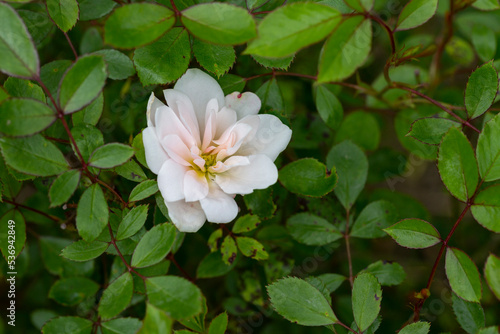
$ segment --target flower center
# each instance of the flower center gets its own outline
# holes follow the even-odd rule
[[[201,158],[205,160],[205,169],[208,170],[208,168],[212,167],[213,166],[217,163],[216,156],[215,154],[203,154],[202,153]]]

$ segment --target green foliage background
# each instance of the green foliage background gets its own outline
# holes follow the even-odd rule
[[[1,204],[0,247],[3,255],[0,333],[189,333],[328,333],[392,333],[440,333],[499,333],[500,272],[500,120],[497,95],[500,48],[500,5],[497,0],[326,0],[305,2],[273,0],[196,1],[49,0],[0,2],[0,151]],[[140,132],[146,127],[146,105],[151,92],[160,97],[188,68],[199,67],[217,79],[225,93],[253,91],[262,99],[262,112],[275,114],[294,130],[291,143],[278,159],[279,184],[236,199],[241,210],[236,222],[223,226],[208,223],[196,234],[179,233],[170,222],[153,173],[147,169]],[[16,269],[16,327],[7,324],[7,273]],[[15,230],[16,242],[8,238]]]

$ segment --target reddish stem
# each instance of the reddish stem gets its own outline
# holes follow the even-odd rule
[[[8,199],[4,198],[3,201],[3,202],[11,204],[17,207],[20,207],[25,209],[39,214],[43,216],[56,222],[60,222],[61,220],[60,218],[56,217],[38,210],[24,205]]]
[[[390,54],[394,55],[396,52],[396,48],[394,34],[393,30],[381,19],[378,16],[367,13],[366,17],[371,19],[375,21],[385,29],[388,35],[391,45],[391,49],[392,53]]]
[[[346,222],[345,226],[344,237],[346,245],[346,249],[347,253],[349,270],[349,282],[351,286],[352,289],[353,285],[353,273],[352,262],[350,246],[349,225],[350,214],[350,210],[346,208]]]
[[[179,264],[176,260],[173,253],[169,253],[167,256],[167,259],[171,261],[184,276],[185,277],[190,281],[194,283],[196,280],[196,279],[191,277]]]
[[[76,61],[78,58],[78,54],[68,35],[66,32],[63,32],[64,36],[65,36],[67,41],[71,48],[74,55]]]
[[[111,239],[111,244],[113,245],[122,261],[127,268],[129,272],[135,273],[138,276],[143,280],[147,280],[147,277],[137,272],[125,259],[118,247],[116,243],[116,240],[114,236],[112,230],[111,225],[108,221],[108,228]]]

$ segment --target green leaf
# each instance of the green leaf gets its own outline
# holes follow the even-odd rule
[[[153,277],[146,280],[147,295],[149,303],[155,306],[166,313],[169,316],[175,319],[185,319],[196,315],[202,311],[202,295],[200,289],[195,285],[184,278],[173,276],[161,276],[159,277]]]
[[[374,275],[382,286],[389,286],[398,285],[402,283],[406,277],[406,273],[401,265],[395,262],[389,262],[380,260],[371,264],[361,272],[366,272]]]
[[[65,114],[69,114],[79,110],[92,102],[99,94],[104,86],[107,75],[104,61],[102,56],[89,55],[89,56],[80,57],[68,70],[62,79],[59,94],[59,103]]]
[[[341,142],[346,140],[350,140],[365,150],[371,151],[376,149],[379,145],[381,135],[379,126],[377,120],[372,114],[362,111],[354,111],[345,117],[335,137],[335,142]],[[364,131],[360,132],[360,128],[364,129]]]
[[[69,166],[60,150],[51,142],[39,134],[30,137],[14,138],[0,138],[0,145],[6,164],[18,171],[26,174],[38,176],[48,176],[57,175],[69,169]]]
[[[218,77],[220,77],[229,71],[229,70],[233,65],[236,59],[234,48],[230,46],[217,45],[209,43],[196,39],[194,39],[193,46],[193,52],[199,64],[208,71],[214,74]]]
[[[132,274],[127,271],[111,283],[104,291],[99,303],[98,312],[102,319],[106,320],[114,317],[124,310],[129,304],[132,298],[133,292],[133,281]]]
[[[132,48],[144,45],[152,42],[161,36],[172,27],[175,22],[175,17],[173,12],[166,7],[150,3],[135,3],[121,6],[115,10],[107,20],[105,24],[105,39],[106,43],[122,48]]]
[[[331,7],[311,2],[306,3],[293,3],[282,6],[275,10],[264,18],[259,25],[258,29],[259,35],[256,39],[250,42],[244,53],[249,54],[272,58],[279,58],[292,55],[299,50],[307,46],[315,43],[326,37],[341,21],[341,16],[339,11]]]
[[[134,138],[132,144],[133,149],[134,147],[135,152],[135,156],[138,161],[145,167],[147,168],[148,167],[146,162],[144,145],[143,143],[142,136],[142,132],[139,132]]]
[[[373,8],[374,0],[345,0],[345,3],[352,8],[360,12],[370,11]]]
[[[328,290],[331,294],[332,293],[346,280],[346,277],[342,275],[326,273],[321,275],[317,276],[317,278],[322,280],[325,286]]]
[[[480,175],[484,181],[488,182],[500,179],[500,116],[498,115],[485,124],[479,136],[476,151]]]
[[[254,215],[248,214],[238,218],[234,225],[233,224],[232,232],[237,234],[251,231],[257,228],[260,224],[261,223],[259,217]]]
[[[42,81],[46,86],[53,96],[57,95],[60,83],[61,80],[67,70],[73,63],[69,60],[57,60],[46,64],[42,66],[40,72],[40,76]],[[49,99],[51,105],[53,104]]]
[[[8,75],[13,76],[27,78],[33,78],[39,74],[39,58],[34,44],[25,25],[14,9],[5,3],[0,3],[0,22],[2,22],[2,28],[0,31],[0,71]]]
[[[119,318],[115,319],[101,323],[102,334],[136,334],[142,326],[142,322],[138,319],[134,318]]]
[[[340,125],[342,121],[344,112],[342,105],[335,95],[324,85],[320,85],[316,86],[316,90],[315,101],[316,107],[321,118],[325,123],[329,127],[334,130],[337,130]]]
[[[427,22],[431,18],[433,17],[437,10],[438,0],[411,0],[403,9],[399,15],[395,30],[399,30],[398,31],[411,29],[419,26]]]
[[[76,224],[79,234],[84,240],[89,242],[96,239],[107,224],[109,215],[108,206],[101,188],[98,184],[94,184],[85,190],[79,201],[76,216]]]
[[[63,173],[56,178],[51,186],[48,194],[50,199],[51,207],[59,206],[67,202],[71,196],[75,191],[80,181],[80,176],[81,174],[79,170],[75,169]]]
[[[93,322],[89,320],[77,317],[67,316],[65,317],[58,317],[51,320],[44,325],[42,329],[42,334],[58,334],[62,333],[69,334],[91,334],[93,326]]]
[[[470,118],[474,118],[478,117],[488,110],[488,109],[494,101],[497,94],[498,86],[498,76],[497,72],[493,66],[492,62],[488,62],[477,69],[472,73],[468,80],[465,93],[465,107]]]
[[[153,43],[137,49],[134,53],[134,62],[141,82],[144,86],[155,84],[164,84],[172,82],[178,79],[181,75],[185,73],[188,67],[190,59],[191,49],[189,40],[189,36],[186,30],[182,28],[172,28],[169,32]]]
[[[41,253],[41,257],[47,271],[54,275],[58,275],[64,277],[70,277],[88,275],[93,269],[94,261],[82,262],[79,263],[71,261],[61,256],[61,250],[72,243],[72,241],[65,239],[53,237],[41,237],[39,240],[40,249]]]
[[[282,58],[269,58],[263,57],[256,55],[252,55],[252,57],[256,62],[265,67],[268,68],[282,69],[285,70],[289,68],[294,58],[294,55]]]
[[[218,228],[210,234],[210,235],[207,242],[207,246],[209,247],[211,252],[214,252],[218,250],[223,236],[223,232],[222,228]]]
[[[29,99],[12,98],[0,104],[0,114],[2,115],[0,122],[1,132],[7,135],[14,136],[22,136],[31,135],[39,132],[50,126],[55,121],[56,117],[54,111],[45,104],[35,100]]]
[[[222,276],[226,274],[232,270],[235,266],[237,261],[235,261],[229,266],[223,262],[221,253],[218,251],[214,251],[205,256],[199,264],[197,270],[196,277],[200,279],[203,278],[210,278]]]
[[[243,198],[246,205],[249,211],[254,214],[258,216],[262,219],[267,219],[272,217],[277,208],[273,201],[272,192],[272,188],[262,189],[254,190],[253,193],[244,196]],[[234,226],[233,229],[234,232]]]
[[[17,12],[24,22],[29,33],[34,41],[35,45],[39,46],[44,43],[47,37],[51,32],[54,25],[53,24],[45,10],[42,12],[37,12],[29,10],[18,9]]]
[[[149,205],[141,205],[134,208],[126,214],[119,226],[116,236],[116,239],[119,240],[125,239],[132,236],[138,232],[144,224],[147,218],[148,209]]]
[[[466,301],[458,297],[453,292],[452,296],[453,306],[453,310],[459,324],[467,333],[472,334],[476,334],[480,328],[485,327],[485,317],[484,312],[480,304]]]
[[[87,106],[81,110],[72,114],[72,121],[74,126],[85,124],[87,124],[95,126],[98,122],[100,118],[103,111],[104,101],[102,91],[99,96]]]
[[[80,14],[80,20],[85,21],[98,19],[108,14],[115,7],[117,3],[111,0],[79,0]]]
[[[352,291],[352,303],[354,318],[357,325],[361,331],[365,331],[376,319],[380,310],[380,305],[382,297],[382,292],[380,284],[372,274],[366,273],[362,273],[355,278]]]
[[[394,120],[394,124],[397,136],[399,141],[403,146],[405,148],[413,154],[421,158],[431,160],[435,160],[437,156],[438,147],[429,145],[421,142],[413,137],[407,136],[413,123],[417,120],[423,117],[432,115],[431,109],[425,109],[421,108],[419,109],[407,109],[398,111]]]
[[[226,312],[223,312],[213,319],[210,325],[208,330],[208,334],[222,334],[226,333],[226,331],[228,323],[228,316]]]
[[[255,239],[248,237],[237,237],[236,239],[238,247],[242,254],[247,257],[250,257],[256,260],[266,260],[269,256],[264,247],[260,242]]]
[[[137,185],[130,193],[129,202],[132,202],[139,201],[148,197],[158,192],[158,188],[157,181],[155,180],[146,180]]]
[[[472,28],[472,33],[471,35],[472,43],[480,59],[484,62],[489,61],[494,58],[497,47],[496,38],[494,31],[490,28],[486,26],[482,25],[474,25]]]
[[[102,39],[100,31],[95,27],[91,27],[85,31],[81,39],[79,49],[81,54],[86,54],[94,52],[103,49],[104,45],[103,39]]]
[[[481,225],[487,229],[500,234],[500,185],[489,187],[480,192],[474,199],[474,203],[471,207],[471,211],[474,217]]]
[[[486,11],[496,10],[500,8],[500,4],[499,4],[498,0],[476,0],[473,4],[472,2],[472,6],[478,9]]]
[[[455,248],[447,248],[445,266],[447,276],[452,290],[461,298],[467,301],[474,302],[479,302],[481,298],[482,292],[480,276],[476,266],[467,254],[460,250]]]
[[[91,260],[99,256],[106,251],[109,246],[109,244],[105,242],[97,241],[88,242],[84,240],[80,240],[73,243],[62,250],[61,255],[69,260],[81,262]]]
[[[325,245],[335,241],[343,237],[342,233],[340,233],[336,227],[324,219],[309,213],[301,213],[294,215],[287,220],[287,226],[288,230],[294,239],[301,243],[308,245],[317,245],[315,246]]]
[[[334,146],[327,155],[327,167],[331,170],[334,166],[339,179],[338,185],[335,190],[335,194],[339,200],[346,209],[350,209],[355,202],[360,193],[364,188],[368,172],[368,161],[363,151],[356,145],[349,141],[345,141]]]
[[[226,265],[230,265],[235,261],[237,254],[237,248],[236,243],[234,239],[231,235],[229,235],[224,238],[220,248],[222,255],[222,259]]]
[[[398,215],[397,211],[393,204],[384,200],[376,201],[369,204],[364,208],[356,219],[351,231],[350,235],[354,237],[367,238],[379,238],[387,235],[382,230],[396,222]]]
[[[111,143],[100,147],[95,150],[90,157],[89,161],[89,165],[99,168],[103,169],[107,169],[112,168],[116,166],[121,165],[128,161],[134,154],[134,149],[130,146],[119,143]]]
[[[130,160],[124,164],[116,167],[115,170],[117,174],[131,181],[137,182],[141,182],[147,180],[147,179],[146,175],[140,166],[134,160]]]
[[[426,322],[416,322],[406,326],[399,331],[399,334],[425,334],[429,333],[430,329],[430,323]]]
[[[333,190],[337,183],[337,175],[334,169],[327,170],[325,165],[312,158],[304,158],[291,163],[282,168],[279,172],[279,179],[285,188],[294,193],[301,195],[319,197],[326,195]]]
[[[450,193],[459,200],[465,202],[472,197],[478,184],[478,169],[476,159],[471,145],[466,136],[458,128],[451,128],[443,138],[439,149],[438,160],[438,167],[439,173],[444,184]]]
[[[231,74],[227,74],[217,80],[220,85],[225,95],[227,95],[237,91],[241,92],[244,88],[246,83],[245,79],[239,76]]]
[[[171,333],[172,323],[173,325],[173,320],[162,311],[154,306],[147,302],[146,303],[146,313],[145,317],[143,321],[143,325],[138,334],[150,334],[158,332],[159,333]]]
[[[105,49],[94,52],[93,54],[103,56],[106,64],[107,65],[108,77],[114,80],[122,80],[127,78],[135,74],[135,69],[132,60],[126,55],[116,50],[112,49]]]
[[[433,225],[421,219],[405,219],[389,227],[385,228],[384,231],[388,234],[400,245],[404,247],[417,249],[426,248],[433,246],[442,241],[439,233]]]
[[[81,277],[73,277],[71,278],[67,278],[61,279],[55,282],[52,286],[49,292],[49,297],[61,304],[69,306],[79,304],[87,298],[96,294],[99,289],[99,285],[93,281],[87,278]]]
[[[410,131],[407,135],[412,137],[424,143],[432,145],[439,145],[441,142],[444,135],[448,132],[451,127],[459,127],[460,124],[452,120],[444,118],[438,118],[430,117],[428,118],[423,118],[419,119],[412,123]]]
[[[24,217],[18,210],[14,209],[6,212],[1,218],[2,224],[0,224],[0,249],[5,259],[9,262],[18,256],[24,248],[26,240],[26,226]],[[11,269],[6,271],[12,271]]]
[[[196,5],[188,8],[182,12],[181,20],[183,24],[193,36],[205,41],[217,44],[228,45],[243,44],[256,36],[256,28],[254,19],[245,9],[229,4],[216,2]]]
[[[175,239],[176,234],[175,232],[176,228],[173,224],[165,223],[164,224],[156,225],[143,236],[139,242],[133,254],[131,264],[132,266],[141,268],[150,266],[159,262],[168,254],[171,249]]]
[[[84,160],[87,161],[93,152],[104,144],[103,134],[95,127],[91,125],[87,124],[82,124],[74,127],[71,130],[72,135],[75,140],[77,146]],[[76,149],[72,146],[73,150],[76,155]]]
[[[484,275],[488,284],[488,285],[496,297],[496,298],[500,300],[500,258],[493,254],[490,254],[487,259],[484,270]]]
[[[288,277],[277,281],[267,287],[268,294],[273,307],[278,313],[291,322],[306,326],[322,326],[336,323],[338,320],[328,302],[320,291],[307,282],[301,279],[293,277]]]
[[[47,102],[45,94],[42,88],[38,85],[29,80],[12,77],[8,77],[4,84],[4,88],[7,93],[12,97],[25,98],[30,98],[45,103]]]
[[[330,36],[325,43],[321,52],[319,63],[318,78],[319,83],[335,81],[340,81],[349,77],[364,63],[370,52],[371,48],[372,32],[371,21],[361,16],[354,16],[343,21]]]
[[[74,27],[77,22],[79,15],[79,11],[78,2],[75,0],[47,0],[46,4],[48,12],[51,18],[62,31],[66,32]]]
[[[275,78],[267,81],[255,92],[262,102],[262,106],[271,108],[273,110],[280,111],[284,111],[283,97],[280,89]]]
[[[484,328],[478,331],[477,334],[497,334],[499,331],[500,330],[498,326],[489,326],[491,327]]]

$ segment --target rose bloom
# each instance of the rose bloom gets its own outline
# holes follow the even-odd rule
[[[152,94],[149,100],[147,110],[147,128],[143,130],[143,140],[147,163],[151,171],[158,175],[158,186],[169,212],[169,216],[178,229],[183,232],[197,232],[206,221],[217,223],[228,223],[238,215],[238,207],[234,199],[236,194],[244,195],[252,193],[254,189],[264,189],[277,182],[278,172],[273,160],[287,147],[291,137],[291,130],[273,115],[258,115],[262,103],[256,94],[249,92],[243,93],[235,92],[224,97],[223,91],[215,79],[198,69],[189,69],[177,82],[173,89],[164,90],[166,106]]]

